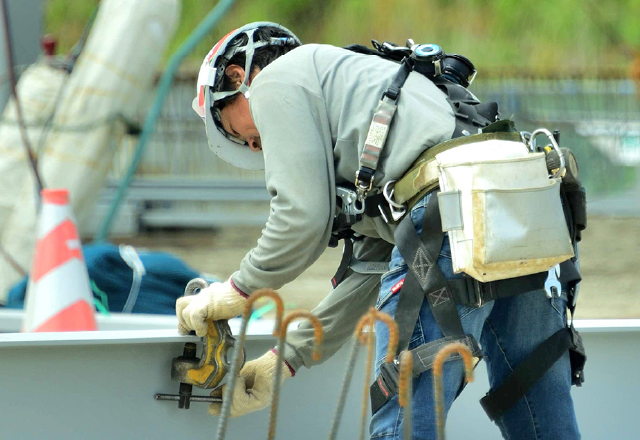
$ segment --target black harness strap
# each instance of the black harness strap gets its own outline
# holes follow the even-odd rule
[[[387,90],[383,94],[383,99],[385,96],[397,103],[401,89],[409,75],[413,69],[411,59],[407,57],[402,60],[400,67]]]
[[[547,276],[547,272],[543,272],[521,277],[494,281],[486,283],[482,283],[470,277],[466,276],[460,279],[456,279],[448,280],[449,288],[456,303],[460,305],[473,306],[478,307],[487,302],[497,299],[504,298],[522,293],[543,289]]]
[[[510,376],[496,389],[488,394],[479,401],[489,418],[493,421],[501,417],[523,397],[569,349],[577,348],[574,342],[571,328],[563,328],[554,334],[535,349],[523,362],[519,364]]]
[[[331,280],[331,283],[334,289],[341,283],[345,276],[350,264],[353,254],[353,239],[350,237],[344,237],[343,241],[344,245],[343,255],[338,268],[336,272]]]
[[[471,351],[474,357],[483,358],[483,353],[474,337],[470,335],[466,335],[462,338],[454,337],[445,337],[422,345],[414,349],[409,351],[412,356],[413,364],[412,375],[415,377],[432,368],[437,354],[445,345],[455,342],[459,342],[465,344]],[[380,373],[370,388],[372,414],[376,412],[381,407],[398,392],[399,365],[398,362],[388,363],[384,362],[380,367]],[[456,353],[446,359],[445,362],[453,361],[461,358],[460,354]]]
[[[457,311],[456,304],[448,287],[446,278],[436,264],[436,257],[439,253],[444,236],[441,226],[437,197],[431,197],[426,207],[422,233],[419,237],[409,215],[405,216],[396,229],[394,236],[398,250],[409,267],[398,303],[395,319],[398,325],[399,333],[398,353],[407,348],[423,301],[426,296],[437,324],[444,336],[465,337]]]

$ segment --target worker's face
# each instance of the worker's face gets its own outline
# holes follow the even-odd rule
[[[257,152],[262,151],[260,136],[251,116],[248,101],[244,95],[239,93],[233,101],[225,106],[220,113],[220,121],[224,130],[231,135],[246,142],[252,151]],[[240,66],[232,65],[227,67],[226,72],[229,77],[239,86],[244,80],[245,71]],[[248,84],[250,84],[252,80],[258,72],[253,72]]]

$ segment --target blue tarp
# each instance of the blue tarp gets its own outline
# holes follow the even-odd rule
[[[131,312],[136,313],[167,314],[175,314],[175,300],[184,294],[184,288],[191,279],[203,276],[175,256],[160,252],[145,252],[137,250],[138,255],[146,273],[142,277],[139,291]],[[110,312],[121,312],[130,293],[134,275],[133,269],[123,260],[117,246],[110,244],[93,244],[82,247],[89,274],[93,285],[94,295],[100,302],[105,304]],[[23,308],[27,282],[26,276],[22,281],[12,287],[8,295],[7,308]],[[108,300],[104,300],[105,293]]]

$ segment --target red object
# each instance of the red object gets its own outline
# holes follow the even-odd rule
[[[87,269],[82,252],[81,244],[69,200],[69,195],[67,189],[46,189],[41,191],[42,203],[36,232],[37,240],[26,296],[25,312],[22,324],[22,331],[31,332],[52,332],[97,330],[94,315],[93,296]]]
[[[284,363],[288,368],[293,378],[296,374],[296,373],[291,366],[286,360],[283,360]],[[270,351],[277,356],[278,353],[276,349],[274,348],[273,347]]]
[[[33,332],[51,332],[76,331],[95,330],[96,327],[93,307],[89,305],[86,301],[82,299],[62,310],[34,329]]]
[[[43,51],[45,55],[50,56],[55,55],[56,45],[57,47],[57,41],[55,37],[51,34],[47,34],[42,37],[41,42],[41,46]]]
[[[398,292],[402,287],[405,279],[404,278],[401,280],[392,287],[391,290],[392,294],[394,294]]]
[[[49,203],[59,205],[65,205],[69,203],[68,194],[68,190],[64,189],[44,189],[40,192],[44,203]]]
[[[229,282],[230,280],[230,284],[235,291],[243,297],[248,299],[249,295],[238,288],[232,279],[230,277]]]
[[[226,39],[238,29],[235,29],[227,34],[221,39],[215,45],[208,54],[205,59],[206,62],[209,62],[215,55],[217,51],[222,44]],[[204,86],[201,86],[198,95],[198,103],[200,107],[203,107],[205,98],[204,95]]]
[[[35,283],[42,277],[71,259],[75,258],[84,262],[83,256],[80,247],[80,243],[76,228],[71,220],[66,220],[55,228],[45,237],[37,243],[36,250],[31,277]],[[56,249],[56,252],[51,252],[52,249]]]

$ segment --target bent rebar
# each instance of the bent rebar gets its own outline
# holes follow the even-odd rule
[[[389,327],[389,345],[386,357],[386,362],[392,362],[397,349],[398,339],[398,330],[397,325],[393,319],[388,315],[373,308],[371,308],[368,313],[362,316],[355,329],[355,336],[351,352],[348,358],[347,367],[334,417],[329,435],[329,440],[335,440],[341,419],[348,390],[350,385],[357,356],[361,344],[368,345],[367,373],[365,375],[364,397],[359,439],[364,439],[364,435],[367,415],[367,404],[369,389],[369,383],[371,379],[371,367],[374,348],[373,345],[373,326],[377,320],[384,322]],[[364,327],[369,326],[370,330],[366,336],[364,333]]]
[[[313,360],[320,360],[320,349],[323,338],[323,330],[322,325],[317,317],[306,311],[295,311],[286,316],[283,321],[278,334],[277,356],[270,411],[270,418],[268,434],[268,440],[274,439],[275,435],[280,388],[282,371],[284,360],[284,346],[286,341],[287,329],[290,323],[296,319],[308,319],[314,328],[314,347]]]
[[[284,306],[281,298],[273,289],[260,289],[253,293],[246,301],[243,312],[240,332],[233,354],[222,404],[221,412],[217,430],[216,440],[223,440],[226,433],[227,424],[231,408],[234,389],[238,372],[240,368],[240,354],[244,346],[248,324],[250,318],[253,312],[253,303],[258,299],[264,297],[270,297],[276,303],[276,320],[274,328],[273,335],[277,336],[282,326],[282,319],[284,311]]]
[[[453,354],[458,353],[464,362],[465,370],[465,378],[466,382],[473,382],[473,372],[474,364],[472,352],[466,345],[458,342],[454,342],[443,347],[437,354],[434,360],[433,370],[436,411],[437,439],[441,440],[445,440],[445,423],[444,394],[442,382],[443,366],[447,358]]]
[[[368,408],[367,406],[369,394],[369,385],[371,381],[371,365],[373,361],[374,343],[374,334],[373,336],[375,320],[374,313],[370,312],[370,319],[365,323],[369,325],[369,330],[365,339],[363,331],[365,324],[359,325],[356,334],[362,344],[367,344],[367,362],[365,365],[366,372],[365,373],[363,399],[361,413],[361,419],[359,435],[359,440],[364,440],[365,438],[366,425],[368,412]]]
[[[404,408],[403,415],[403,440],[412,440],[412,382],[413,378],[412,367],[412,356],[410,352],[405,350],[400,355],[399,380],[399,390],[398,397],[400,407]]]

